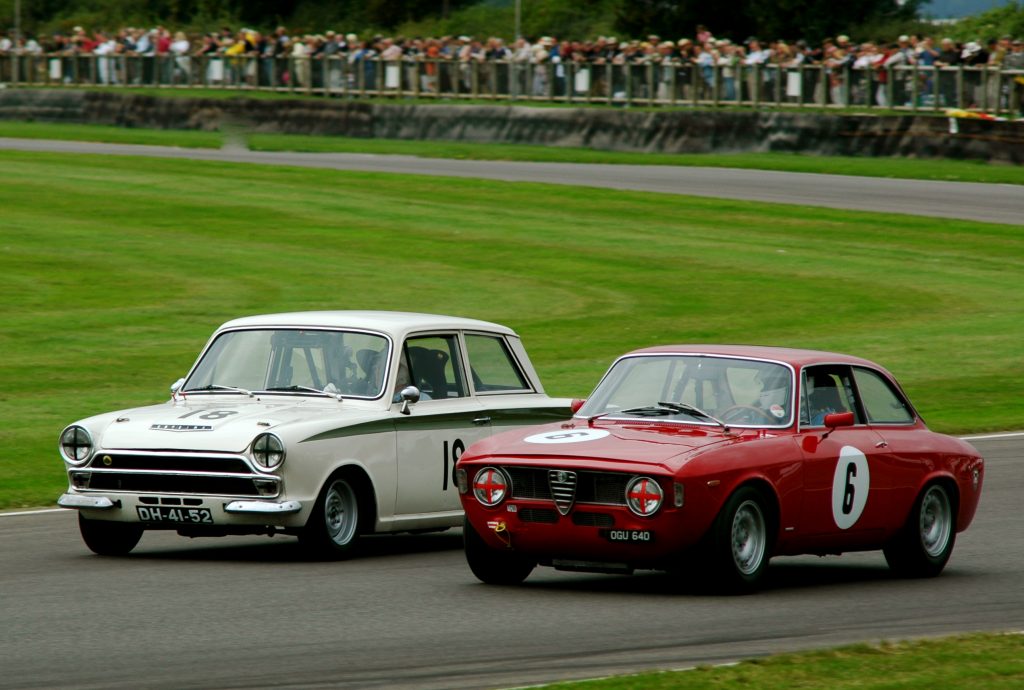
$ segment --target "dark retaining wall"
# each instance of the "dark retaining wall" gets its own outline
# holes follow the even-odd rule
[[[1024,164],[1024,123],[955,119],[932,115],[902,116],[836,115],[818,112],[755,112],[699,110],[641,111],[628,109],[396,104],[376,104],[347,100],[261,100],[242,97],[223,99],[142,96],[122,93],[68,90],[7,89],[0,92],[0,119],[12,119],[180,129],[243,129],[251,131],[380,138],[543,144],[623,151],[686,153],[783,151],[830,155],[898,156],[969,159]]]

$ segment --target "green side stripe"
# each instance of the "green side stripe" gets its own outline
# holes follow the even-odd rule
[[[490,417],[492,426],[506,427],[548,423],[568,418],[572,415],[568,408],[511,408],[505,409],[464,411],[456,413],[416,415],[415,406],[411,415],[353,424],[322,432],[301,441],[302,443],[362,435],[411,430],[438,430],[463,428],[472,425],[472,420],[484,416]]]

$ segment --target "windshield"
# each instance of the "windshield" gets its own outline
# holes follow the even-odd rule
[[[685,355],[639,355],[621,359],[611,369],[576,416],[581,417],[603,416],[607,418],[644,418],[700,424],[716,424],[720,421],[731,426],[784,427],[791,425],[793,402],[793,374],[789,367],[777,363],[729,357]]]
[[[288,329],[232,330],[219,335],[206,351],[182,388],[183,392],[207,391],[213,393],[240,392],[271,392],[309,395],[319,393],[374,399],[382,394],[390,342],[383,336],[361,332]]]

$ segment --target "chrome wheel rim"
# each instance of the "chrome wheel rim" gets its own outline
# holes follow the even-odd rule
[[[927,491],[922,499],[919,522],[921,542],[926,553],[933,558],[941,556],[947,547],[952,530],[952,514],[948,497],[944,489],[936,485],[932,487]]]
[[[345,546],[352,540],[355,535],[358,522],[358,506],[354,492],[349,484],[342,480],[337,480],[331,484],[325,496],[324,511],[324,516],[327,533],[332,542],[339,546]]]
[[[747,500],[738,507],[733,517],[731,535],[732,554],[734,563],[738,571],[745,576],[750,576],[759,569],[764,559],[766,544],[766,529],[763,514],[760,507],[755,501]]]

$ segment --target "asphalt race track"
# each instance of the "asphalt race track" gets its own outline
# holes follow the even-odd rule
[[[1024,630],[1024,533],[1019,524],[1020,495],[1024,492],[1024,433],[973,442],[988,459],[982,503],[972,527],[961,535],[944,575],[930,580],[899,580],[891,577],[880,553],[775,559],[767,590],[754,596],[729,598],[680,589],[666,575],[642,574],[632,577],[563,573],[540,568],[519,588],[478,584],[464,563],[458,533],[371,538],[365,556],[344,563],[303,561],[294,539],[259,537],[189,540],[166,533],[147,533],[132,556],[112,559],[94,556],[80,543],[73,511],[0,517],[0,622],[0,688],[458,688],[503,687],[656,668],[678,668],[780,652],[870,640],[892,640],[979,630]]]
[[[981,630],[1024,630],[1024,533],[1018,518],[1024,486],[1024,433],[973,441],[987,458],[987,475],[980,509],[971,529],[960,535],[949,566],[939,579],[907,581],[892,578],[880,553],[775,559],[764,593],[735,598],[704,595],[654,573],[631,577],[561,573],[539,568],[522,587],[491,587],[478,583],[463,562],[460,533],[370,538],[363,557],[333,564],[304,560],[294,539],[261,537],[188,540],[169,533],[148,533],[130,557],[115,559],[93,556],[80,541],[73,511],[0,515],[0,688],[465,688],[504,687],[657,668],[680,668],[793,650]],[[1024,195],[1019,187],[719,169],[453,161],[392,156],[267,153],[0,139],[0,149],[168,157],[572,184],[905,213],[1018,224],[1024,216]]]
[[[0,150],[148,156],[152,157],[308,167],[393,173],[552,183],[805,205],[847,209],[899,213],[1013,224],[1024,223],[1024,190],[1017,185],[910,180],[752,170],[688,167],[452,160],[389,155],[256,152],[238,148],[210,150],[152,146],[0,138]]]

